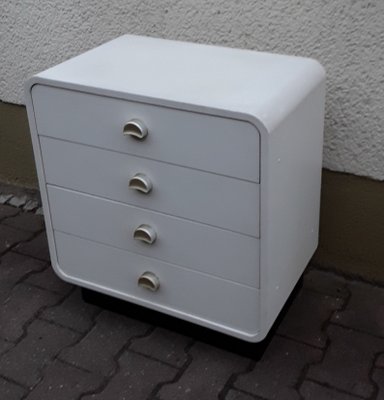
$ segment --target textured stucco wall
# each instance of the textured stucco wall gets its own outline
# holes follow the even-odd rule
[[[349,172],[384,180],[384,0],[350,0],[278,0],[262,1],[240,0],[160,0],[156,1],[140,0],[112,0],[106,1],[80,0],[20,0],[0,2],[0,100],[23,104],[22,84],[27,77],[117,36],[124,33],[142,34],[152,36],[314,57],[324,65],[328,73],[324,166],[334,170]]]

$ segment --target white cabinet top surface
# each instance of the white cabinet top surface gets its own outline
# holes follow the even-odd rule
[[[324,70],[316,60],[305,58],[176,41],[129,35],[125,35],[118,38],[45,71],[30,80],[27,84],[27,90],[34,84],[39,82],[103,94],[116,95],[161,103],[165,99],[168,105],[177,104],[191,105],[197,108],[215,109],[248,115],[263,125],[268,130],[272,130],[303,98],[316,85],[324,78]]]

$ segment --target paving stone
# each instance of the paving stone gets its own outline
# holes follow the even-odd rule
[[[23,388],[0,377],[0,399],[3,400],[21,400],[26,393],[26,389]]]
[[[376,366],[382,368],[384,368],[384,353],[383,353],[379,355],[376,361]]]
[[[295,299],[281,323],[278,329],[278,333],[295,339],[302,342],[321,348],[325,347],[327,338],[322,329],[323,324],[329,319],[334,311],[339,309],[343,305],[345,300],[333,297],[323,294],[303,289]]]
[[[321,363],[311,366],[307,375],[309,378],[355,395],[367,398],[372,395],[374,388],[369,378],[369,372],[374,361],[375,355],[379,351],[384,349],[384,339],[377,338],[369,335],[333,325],[328,327],[327,333],[331,341],[324,358]]]
[[[2,224],[15,228],[26,231],[36,233],[44,229],[44,222],[43,217],[32,213],[23,212],[15,216],[7,218],[2,221]]]
[[[45,268],[46,264],[40,261],[12,252],[7,252],[0,260],[0,303],[7,298],[11,290],[17,282],[18,282],[22,279],[28,274],[32,272],[42,271]]]
[[[238,373],[245,370],[249,363],[248,359],[239,356],[202,343],[198,343],[193,346],[189,352],[192,358],[191,363],[178,381],[163,386],[160,391],[158,397],[164,400],[176,400],[181,399],[185,400],[192,399],[200,399],[200,400],[217,398],[219,394],[228,380],[234,373]]]
[[[311,363],[320,361],[323,352],[318,349],[277,336],[275,336],[272,340],[262,358],[251,372],[239,376],[234,385],[235,387],[263,398],[277,400],[284,400],[299,399],[300,397],[294,388],[304,368]]]
[[[58,352],[66,346],[70,345],[80,338],[80,335],[67,329],[39,320],[34,320],[27,329],[27,334],[17,345],[3,356],[0,365],[0,375],[11,379],[23,385],[30,387],[37,383],[41,377],[43,368],[53,359]]]
[[[68,294],[70,290],[72,290],[73,286],[65,282],[56,275],[51,266],[41,272],[32,274],[25,280],[26,283],[34,285],[42,288],[48,290],[64,295]]]
[[[4,204],[9,200],[12,198],[12,194],[0,194],[0,205]]]
[[[376,384],[378,388],[378,392],[376,400],[384,400],[384,370],[382,369],[376,369],[373,373],[373,379]]]
[[[90,391],[95,391],[103,383],[103,378],[96,374],[80,370],[74,367],[55,360],[44,372],[44,378],[25,399],[29,400],[66,400],[77,399],[83,394]]]
[[[20,211],[20,210],[14,207],[2,204],[1,199],[0,200],[0,220],[2,220],[2,219],[16,215],[21,212]]]
[[[338,324],[379,336],[384,336],[384,289],[360,282],[351,282],[348,286],[351,293],[351,297],[345,310],[337,312],[333,317],[332,321]]]
[[[24,324],[33,318],[39,310],[40,310],[44,307],[52,305],[58,302],[60,298],[58,295],[51,292],[27,285],[22,284],[18,284],[11,292],[9,297],[0,306],[0,337],[10,341],[15,341],[23,335],[23,328]]]
[[[106,376],[116,368],[115,358],[118,353],[123,347],[133,336],[145,334],[149,327],[147,324],[109,312],[104,311],[96,318],[95,325],[89,333],[78,343],[73,347],[65,349],[58,357],[76,366],[79,366],[88,370],[96,372]]]
[[[8,250],[13,246],[19,242],[27,240],[32,238],[33,234],[30,232],[24,231],[0,224],[0,254],[1,254]]]
[[[318,292],[327,295],[339,298],[347,298],[349,294],[347,287],[347,281],[343,278],[336,275],[332,273],[318,270],[311,270],[304,275],[303,283],[303,287],[306,289]]]
[[[134,340],[129,348],[144,355],[148,355],[177,367],[181,367],[187,360],[187,355],[184,350],[186,346],[190,343],[191,338],[176,333],[162,328],[156,328],[151,334],[142,338]]]
[[[304,400],[320,400],[324,399],[329,400],[357,400],[362,398],[354,396],[348,394],[342,393],[331,388],[328,388],[311,381],[304,381],[300,389],[300,392]]]
[[[28,200],[27,196],[25,195],[20,195],[22,196],[14,195],[9,201],[8,199],[8,204],[9,204],[15,207],[20,207],[24,205],[25,205]]]
[[[44,231],[30,241],[20,244],[15,247],[15,251],[19,253],[49,262],[50,258],[48,244],[46,234]]]
[[[257,397],[253,395],[248,394],[232,389],[231,389],[228,393],[225,398],[225,400],[256,400],[258,399],[263,400],[259,397]]]
[[[80,290],[77,288],[72,294],[59,305],[44,310],[40,317],[47,320],[52,321],[80,332],[87,332],[92,327],[95,315],[101,310],[99,308],[90,304],[84,302],[82,299]]]
[[[119,361],[119,372],[111,378],[104,390],[100,393],[83,397],[82,400],[139,400],[147,398],[159,383],[173,380],[177,372],[177,369],[135,353],[124,352]]]

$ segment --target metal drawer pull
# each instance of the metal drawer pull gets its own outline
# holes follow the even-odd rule
[[[134,189],[143,193],[147,194],[150,192],[152,188],[152,184],[150,180],[146,175],[140,173],[136,173],[129,181],[129,188]]]
[[[145,272],[139,277],[138,281],[138,285],[141,287],[154,292],[158,290],[160,286],[160,282],[158,277],[154,274],[150,272]]]
[[[126,136],[130,136],[139,140],[143,140],[147,135],[148,134],[148,130],[144,124],[141,121],[134,119],[130,121],[124,126],[123,133]]]
[[[151,226],[143,224],[136,228],[133,235],[134,239],[141,241],[148,244],[153,244],[155,241],[157,236],[155,231]]]

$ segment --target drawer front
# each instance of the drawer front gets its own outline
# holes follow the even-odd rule
[[[70,190],[48,186],[48,196],[53,229],[157,259],[255,287],[259,286],[259,240],[255,238],[174,217],[169,216],[89,195],[81,194]],[[133,238],[136,228],[144,224],[151,227],[156,233],[156,240],[152,245]]]
[[[259,320],[259,294],[258,290],[188,270],[112,247],[92,242],[59,232],[54,232],[59,268],[74,283],[87,286],[148,307],[228,333],[239,336],[248,335],[254,335],[257,331]],[[160,287],[155,293],[138,286],[138,277],[149,270],[159,278]]]
[[[259,185],[255,183],[190,169],[110,151],[49,138],[41,137],[40,142],[43,156],[45,175],[48,183],[103,197],[181,217],[242,233],[257,237],[259,233]],[[138,173],[144,174],[148,182],[152,185],[152,190],[148,194],[144,194],[128,187],[129,179]]]
[[[258,182],[259,178],[259,134],[255,127],[248,122],[140,103],[45,86],[36,84],[32,90],[33,105],[39,134],[118,151],[225,175]],[[123,135],[123,126],[132,119],[138,119],[145,124],[149,132],[146,138],[142,141]]]

